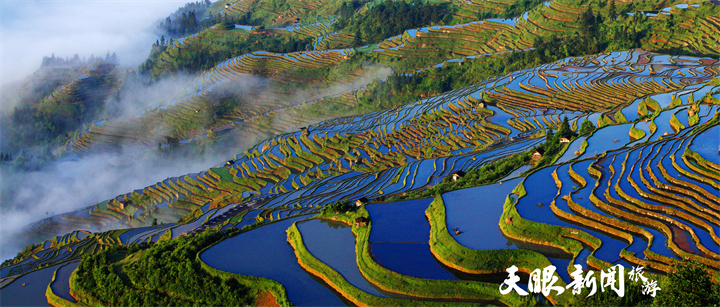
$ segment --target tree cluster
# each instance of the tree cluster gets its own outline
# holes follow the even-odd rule
[[[582,122],[582,123],[578,133],[580,135],[586,135],[591,133],[596,130],[596,126],[590,121],[586,119]]]
[[[13,160],[12,154],[10,153],[4,153],[0,152],[0,162],[8,162]]]
[[[333,29],[338,30],[342,30],[355,36],[353,46],[361,46],[364,44],[379,42],[389,37],[403,33],[405,30],[419,27],[439,22],[445,19],[452,19],[452,15],[449,11],[452,7],[447,4],[436,4],[422,3],[418,0],[413,0],[410,4],[403,1],[386,0],[374,6],[370,9],[362,14],[356,15],[350,15],[349,11],[354,11],[356,3],[341,8],[341,17],[343,14],[348,17],[342,17],[333,25]]]
[[[104,58],[100,56],[96,57],[92,54],[87,60],[85,57],[80,58],[79,54],[74,54],[72,58],[68,57],[64,58],[60,57],[56,57],[53,52],[50,57],[44,56],[41,62],[41,68],[51,67],[56,66],[80,66],[89,64],[93,64],[97,62],[103,62],[115,65],[119,64],[118,63],[118,58],[116,53],[114,51],[111,55],[109,50]]]
[[[625,281],[625,297],[620,297],[612,291],[599,292],[592,296],[580,295],[575,297],[571,305],[582,306],[716,306],[720,305],[720,284],[712,280],[713,276],[709,272],[707,267],[695,261],[683,260],[675,264],[676,272],[663,276],[645,276],[652,279],[659,278],[659,290],[655,297],[643,294],[642,283]]]
[[[335,202],[335,203],[323,206],[320,213],[322,215],[330,214],[341,213],[353,212],[357,210],[357,208],[358,207],[346,200],[343,201],[337,202]]]
[[[251,34],[244,41],[229,40],[213,43],[212,47],[198,48],[178,48],[177,55],[172,63],[165,63],[160,60],[161,55],[169,48],[176,48],[172,46],[172,39],[166,42],[163,36],[157,43],[153,45],[149,58],[139,66],[139,71],[143,73],[151,73],[156,76],[166,73],[174,73],[179,71],[183,71],[193,73],[205,70],[214,67],[217,63],[227,59],[258,50],[281,53],[287,53],[306,50],[312,41],[312,38],[301,38],[294,36],[268,36],[261,34]]]
[[[546,1],[544,0],[519,0],[512,3],[500,13],[483,9],[479,10],[476,16],[478,19],[501,18],[511,18],[520,16],[524,13],[529,11],[536,6],[541,5]]]
[[[178,37],[194,33],[201,29],[204,25],[206,28],[210,22],[201,24],[198,20],[198,16],[202,17],[211,4],[209,0],[204,0],[186,4],[164,20],[159,23],[157,27],[161,33],[165,33],[173,37]]]
[[[59,82],[40,82],[41,87],[52,85],[56,88],[44,88],[38,91],[47,95],[64,85],[65,87],[62,91],[58,90],[51,100],[33,93],[21,98],[20,103],[5,117],[0,125],[2,136],[6,141],[3,145],[3,150],[17,150],[34,146],[59,146],[71,137],[72,133],[86,124],[91,123],[97,119],[104,110],[106,100],[120,85],[115,72],[115,66],[104,62],[94,62],[95,69],[86,72],[84,78],[76,78],[71,84],[66,80]],[[72,75],[80,74],[81,70],[76,70]]]
[[[345,22],[349,21],[353,17],[355,13],[366,1],[354,0],[347,2],[343,2],[337,14],[341,17],[340,21]],[[341,28],[347,26],[346,25],[340,25]]]
[[[126,306],[188,306],[192,305],[215,306],[243,306],[252,304],[253,298],[249,296],[249,288],[243,285],[235,278],[222,279],[211,275],[202,268],[195,256],[199,251],[215,242],[229,237],[240,232],[235,227],[228,232],[209,232],[162,242],[152,245],[118,247],[93,255],[86,255],[77,270],[77,286],[83,292],[90,295],[103,305]],[[132,256],[135,260],[123,265],[118,263],[121,259]]]
[[[570,127],[567,116],[564,116],[563,120],[557,132],[554,132],[549,126],[546,130],[546,141],[538,146],[536,149],[543,152],[543,156],[536,164],[535,168],[539,168],[551,164],[557,155],[561,152],[563,145],[560,141],[561,138],[566,138],[572,141],[577,135]]]

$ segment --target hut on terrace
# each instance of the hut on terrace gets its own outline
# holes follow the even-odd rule
[[[363,205],[364,204],[368,203],[369,200],[365,197],[363,197],[355,201],[356,206],[359,207]]]
[[[539,148],[535,150],[535,151],[532,155],[532,161],[536,161],[542,159],[542,158],[544,154],[544,149],[540,148]]]
[[[461,178],[465,176],[466,174],[464,171],[460,170],[459,171],[453,172],[449,174],[454,182]]]

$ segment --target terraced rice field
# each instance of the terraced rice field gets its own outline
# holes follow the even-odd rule
[[[523,184],[527,195],[519,199],[515,205],[521,217],[540,223],[580,229],[603,242],[602,247],[593,250],[591,254],[602,262],[609,263],[625,262],[667,272],[672,263],[672,259],[691,258],[713,267],[718,267],[718,226],[716,202],[717,187],[712,178],[713,174],[695,166],[687,158],[691,153],[686,150],[692,140],[705,134],[691,135],[692,126],[674,133],[651,139],[632,147],[620,146],[602,139],[592,140],[604,130],[612,128],[618,130],[625,125],[605,127],[586,139],[592,146],[594,140],[599,147],[598,151],[605,154],[598,157],[580,157],[578,161],[544,169],[527,177]],[[718,105],[706,106],[708,113],[701,115],[697,124],[701,130],[709,128],[705,123],[717,116]],[[663,111],[655,120],[659,127],[670,126],[661,120],[669,120],[664,114],[675,110]]]
[[[445,60],[449,57],[454,58],[521,50],[533,47],[533,38],[540,37],[571,35],[580,28],[577,16],[587,9],[587,4],[579,4],[575,1],[567,0],[557,0],[548,2],[514,19],[490,19],[455,25],[437,26],[408,30],[402,35],[386,39],[373,50],[380,57],[393,58],[424,58],[430,61],[424,64]],[[717,54],[719,46],[717,41],[712,38],[717,26],[717,15],[702,18],[685,20],[678,25],[685,31],[681,34],[661,29],[651,42],[652,49],[672,48],[693,46],[698,52],[706,54]],[[503,1],[496,1],[479,3],[475,1],[458,1],[460,8],[468,13],[480,8],[486,11],[495,10],[503,10],[508,4]],[[664,20],[669,15],[692,16],[699,13],[702,8],[690,6],[683,9],[672,7],[661,14],[650,18]],[[607,12],[608,6],[601,8],[591,4],[593,11]]]
[[[221,133],[234,127],[243,127],[250,135],[244,137],[252,139],[252,135],[263,138],[268,134],[282,133],[301,126],[314,119],[299,116],[295,109],[303,107],[313,101],[297,100],[294,96],[294,86],[287,83],[310,83],[319,81],[320,75],[313,79],[313,72],[337,65],[346,60],[355,52],[351,49],[312,51],[283,54],[258,51],[221,62],[217,66],[192,80],[189,84],[163,101],[156,102],[136,117],[118,120],[96,122],[68,143],[66,149],[80,154],[115,149],[122,144],[135,144],[153,148],[161,142],[166,148],[171,139],[183,144],[206,137],[208,132]],[[225,92],[236,90],[240,87],[246,97],[254,100],[243,108],[223,114],[221,118],[214,119],[213,115],[217,110],[217,102],[212,102]],[[317,96],[315,103],[348,103],[342,101],[348,98],[355,99],[351,93],[338,93],[339,98]],[[279,115],[286,116],[294,120],[271,127],[264,127],[259,123]],[[322,95],[322,87],[316,92],[306,90],[307,96]],[[356,71],[347,76],[351,80],[357,77],[356,73],[363,74]],[[243,85],[248,82],[255,84],[257,88],[249,88]],[[250,74],[265,76],[269,79],[258,79]]]
[[[566,115],[576,128],[586,118],[605,124],[598,119],[603,116],[613,123],[611,114],[627,104],[623,111],[634,108],[641,110],[634,102],[644,95],[661,102],[656,111],[671,104],[658,96],[685,86],[678,98],[680,104],[690,104],[689,96],[700,97],[715,87],[697,84],[713,76],[717,64],[705,65],[701,58],[694,62],[688,59],[681,65],[674,65],[668,58],[637,50],[583,58],[571,58],[523,71],[407,105],[397,109],[321,122],[302,131],[285,134],[261,142],[235,158],[232,165],[166,180],[137,192],[150,197],[150,204],[132,204],[120,210],[117,203],[125,198],[132,203],[133,194],[121,195],[115,201],[102,203],[89,209],[93,221],[72,217],[87,216],[86,210],[64,215],[62,221],[46,220],[33,227],[37,233],[50,233],[57,224],[71,224],[70,230],[100,224],[105,229],[147,224],[154,218],[170,222],[194,210],[208,211],[200,207],[212,201],[213,209],[220,199],[239,204],[259,194],[277,196],[264,205],[262,211],[242,219],[271,220],[301,214],[311,213],[319,206],[344,199],[374,198],[433,185],[452,172],[469,169],[540,143],[531,138],[536,132],[558,125]],[[588,143],[579,158],[583,159],[631,144],[633,140],[630,135],[631,124],[608,126],[584,141]],[[666,132],[672,133],[669,117],[677,112],[663,111],[645,127],[645,122],[635,123],[635,129],[646,131],[646,136],[637,142],[656,139]],[[688,77],[677,76],[676,72],[692,65],[706,73]],[[642,59],[649,65],[662,66],[651,76],[642,65],[630,61]],[[605,72],[603,63],[615,63],[613,71]],[[712,114],[704,109],[702,113],[706,121]],[[567,152],[563,161],[576,157]],[[587,117],[576,109],[594,113]],[[490,97],[497,103],[485,105]],[[582,141],[572,147],[579,151]],[[530,91],[546,87],[546,92]],[[219,65],[225,67],[237,59]],[[616,93],[608,97],[598,93]],[[566,97],[566,106],[559,97]],[[620,101],[613,101],[614,97],[622,97]],[[689,125],[689,118],[682,121]]]
[[[560,277],[567,283],[574,263],[598,270],[612,264],[641,265],[655,272],[670,272],[673,260],[688,257],[720,270],[720,219],[717,152],[718,89],[711,80],[720,72],[717,61],[704,58],[670,57],[639,50],[566,59],[503,76],[386,111],[332,119],[263,140],[219,168],[172,178],[78,211],[50,218],[32,225],[31,232],[44,236],[60,230],[94,227],[107,232],[90,235],[82,231],[47,241],[30,255],[2,268],[1,277],[32,271],[47,264],[55,265],[114,245],[155,242],[207,230],[242,228],[247,231],[221,242],[198,255],[212,269],[274,279],[287,286],[289,300],[296,305],[343,305],[336,288],[311,278],[299,264],[285,231],[296,221],[304,246],[318,262],[339,273],[352,288],[382,299],[403,299],[404,295],[419,296],[433,302],[447,300],[441,293],[387,293],[374,288],[386,289],[391,281],[381,282],[369,275],[380,274],[425,285],[425,290],[470,287],[496,290],[498,282],[461,273],[461,266],[451,268],[441,262],[431,247],[433,226],[444,225],[456,247],[468,253],[500,250],[504,253],[531,253],[558,267]],[[569,149],[544,168],[534,169],[517,179],[440,194],[446,216],[441,222],[424,220],[433,198],[386,203],[388,196],[412,193],[438,184],[457,170],[466,172],[542,144],[546,128],[558,129],[565,116],[576,131],[586,119],[600,128],[568,144]],[[185,98],[228,80],[259,61],[267,62],[265,67],[339,61],[347,49],[286,55],[256,53],[224,62],[178,94]],[[300,222],[319,212],[323,206],[341,201],[370,203],[359,210],[369,218],[371,230],[356,225],[351,228],[328,229],[318,220]],[[162,106],[178,113],[184,102],[178,100]],[[90,128],[111,131],[113,123],[103,122]],[[56,281],[54,291],[62,298],[64,283]],[[469,295],[462,298],[476,303],[483,300]],[[333,242],[338,244],[337,252],[324,247]],[[17,280],[2,290],[16,288]],[[166,224],[150,227],[153,220]]]
[[[384,297],[387,296],[375,288],[362,276],[355,261],[356,255],[355,256],[354,236],[349,226],[342,223],[315,219],[304,222],[298,223],[298,228],[301,233],[307,249],[311,253],[317,258],[339,272],[354,286],[372,295]]]
[[[296,219],[289,219],[250,231],[245,234],[220,243],[209,249],[200,255],[200,259],[211,267],[229,272],[269,278],[288,284],[292,283],[295,286],[287,288],[289,300],[296,305],[343,305],[342,301],[329,289],[314,281],[298,264],[291,247],[285,241],[285,231]],[[278,266],[286,269],[276,270]]]
[[[454,237],[459,243],[468,248],[479,250],[504,249],[512,249],[517,248],[512,242],[505,238],[498,227],[492,227],[498,223],[497,217],[502,213],[503,204],[507,195],[511,193],[514,188],[522,179],[516,178],[505,182],[450,192],[442,195],[447,212],[447,229],[457,229],[461,232]]]

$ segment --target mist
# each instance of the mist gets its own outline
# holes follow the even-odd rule
[[[20,239],[27,230],[29,225],[46,218],[92,206],[99,202],[152,185],[167,178],[203,171],[211,167],[216,167],[262,140],[242,138],[242,127],[237,127],[236,131],[224,137],[220,137],[211,150],[204,151],[199,155],[173,155],[171,159],[149,146],[132,143],[123,144],[120,150],[110,153],[104,153],[64,158],[30,171],[17,171],[10,167],[0,167],[0,212],[5,222],[0,224],[0,258],[7,259],[11,258],[26,245],[38,242],[37,238]],[[126,84],[119,96],[119,100],[107,100],[105,113],[110,120],[138,116],[147,108],[166,102],[170,98],[186,92],[184,87],[193,83],[194,77],[180,74],[159,81],[145,87],[142,80]],[[270,99],[287,99],[287,97],[273,97],[268,80],[259,76],[248,75],[213,90],[212,95],[230,94],[238,98],[240,104],[258,104],[260,95]],[[361,87],[378,78],[384,78],[392,72],[385,66],[367,65],[363,76],[348,82],[308,90],[291,89],[293,100],[297,102],[307,101]],[[288,127],[280,123],[288,114],[280,113],[272,121],[273,125],[280,124],[287,133],[298,127]],[[303,125],[313,124],[328,118],[315,118],[313,122],[304,123]],[[64,231],[53,235],[64,235]],[[191,143],[185,146],[195,146]]]
[[[198,172],[213,167],[217,167],[230,154],[207,154],[198,158],[175,157],[171,160],[166,160],[155,151],[130,146],[115,153],[94,154],[89,156],[56,162],[39,170],[27,172],[23,171],[15,171],[7,167],[0,168],[0,200],[3,204],[0,210],[4,222],[0,224],[0,258],[9,260],[26,245],[39,242],[36,238],[26,238],[28,226],[42,219],[92,206],[99,202],[152,185],[167,178]],[[67,231],[63,231],[52,235],[63,235]],[[83,229],[91,231],[98,229]]]
[[[0,258],[11,258],[26,245],[38,242],[38,238],[24,239],[29,225],[52,216],[75,211],[135,190],[149,186],[168,178],[202,171],[217,166],[259,142],[256,138],[244,139],[241,126],[237,131],[219,139],[210,150],[201,150],[200,154],[167,156],[150,146],[133,143],[122,144],[118,151],[65,158],[21,171],[8,166],[0,167],[0,212],[5,222],[0,225]],[[158,38],[153,34],[155,21],[173,12],[189,0],[152,2],[136,1],[48,1],[3,1],[2,82],[17,80],[37,69],[43,56],[69,56],[78,53],[81,57],[104,56],[106,52],[116,52],[122,65],[135,66],[146,59],[152,43]],[[179,73],[151,83],[141,77],[128,79],[119,93],[105,101],[101,117],[111,121],[141,115],[146,108],[162,105],[184,95],[186,86],[192,85],[195,77]],[[240,104],[256,104],[263,100],[286,99],[290,97],[274,97],[269,80],[258,76],[248,75],[213,89],[211,96],[227,94],[237,97]],[[293,103],[308,101],[362,87],[375,79],[387,77],[391,72],[390,68],[368,64],[363,71],[364,76],[333,85],[290,90]],[[159,128],[152,131],[159,142],[166,132]],[[271,124],[279,124],[287,114],[278,114]],[[46,152],[48,148],[34,148],[27,151]],[[287,133],[298,127],[282,127]],[[316,118],[312,124],[328,118]],[[192,142],[184,147],[191,148],[196,145]]]
[[[49,56],[53,53],[59,57],[71,57],[75,54],[79,54],[81,58],[92,55],[104,57],[107,52],[116,52],[122,66],[136,66],[146,59],[149,54],[152,43],[158,38],[153,32],[157,21],[167,16],[190,0],[114,0],[108,1],[96,0],[4,0],[0,2],[0,34],[0,85],[20,80],[39,68],[43,56]]]
[[[154,146],[129,142],[120,145],[119,149],[109,152],[78,155],[74,154],[56,160],[49,156],[49,151],[55,148],[41,147],[25,148],[23,156],[25,161],[22,167],[5,164],[0,167],[0,214],[3,218],[0,228],[0,259],[10,259],[25,246],[51,238],[51,236],[39,238],[33,235],[28,226],[44,219],[89,207],[101,202],[154,184],[167,178],[200,172],[219,165],[254,145],[259,139],[224,138],[222,142],[216,142],[212,147],[195,154],[196,146],[206,146],[200,142],[194,141],[168,152],[155,150]],[[112,121],[140,116],[147,108],[153,109],[186,94],[185,87],[193,85],[196,77],[183,74],[177,74],[147,85],[145,78],[139,77],[128,81],[116,97],[105,102],[104,117]],[[257,95],[267,89],[265,78],[248,75],[212,91],[214,95],[229,93],[243,98],[243,103],[257,103]],[[150,137],[163,141],[164,127],[158,127]],[[60,229],[54,235],[63,235],[72,230]],[[94,232],[101,229],[82,229]]]
[[[105,104],[101,117],[105,119],[116,119],[139,116],[148,108],[152,108],[166,103],[173,94],[180,95],[185,93],[184,87],[190,86],[191,82],[195,80],[195,76],[188,75],[184,73],[177,73],[154,82],[149,82],[149,76],[139,75],[133,78],[128,78],[122,89],[119,91],[117,99],[114,97],[109,97]]]

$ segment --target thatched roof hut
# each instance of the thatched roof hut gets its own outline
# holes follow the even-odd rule
[[[355,225],[358,227],[363,227],[367,226],[368,221],[367,218],[360,216],[362,217],[357,217],[355,220]]]
[[[544,149],[540,148],[539,148],[535,150],[535,151],[532,155],[532,160],[534,161],[542,159],[542,158],[544,154]]]
[[[459,171],[453,172],[448,175],[451,176],[453,181],[456,181],[466,175],[466,173],[464,171],[460,170]]]

